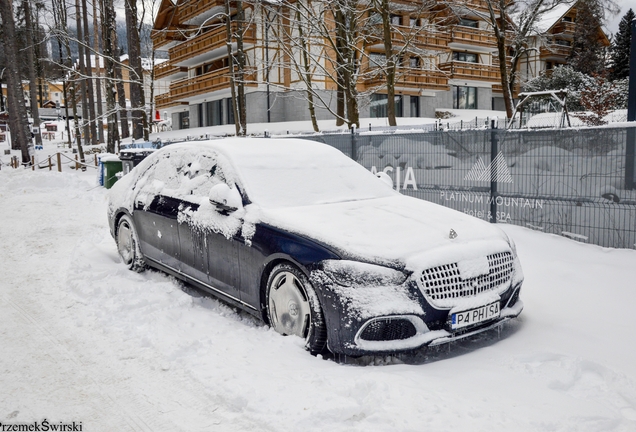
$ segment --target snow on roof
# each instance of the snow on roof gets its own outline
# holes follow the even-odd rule
[[[541,34],[546,32],[556,24],[557,24],[564,15],[575,5],[576,1],[571,1],[569,2],[561,3],[552,9],[546,12],[539,17],[535,26],[535,29],[538,34]]]

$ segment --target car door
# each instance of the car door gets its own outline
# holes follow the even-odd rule
[[[178,212],[179,200],[171,194],[172,190],[178,189],[179,180],[176,167],[171,163],[171,155],[166,153],[151,167],[142,175],[137,183],[134,206],[133,217],[140,241],[140,245],[143,255],[151,260],[170,267],[176,270],[180,270],[180,245],[177,218]]]
[[[178,225],[183,272],[188,276],[206,285],[209,290],[223,294],[235,301],[240,301],[239,282],[240,270],[239,266],[237,244],[233,237],[240,229],[242,222],[236,215],[222,215],[209,203],[209,191],[213,186],[222,182],[227,182],[225,173],[217,161],[217,155],[212,152],[200,152],[193,155],[181,170],[182,177],[178,221]]]

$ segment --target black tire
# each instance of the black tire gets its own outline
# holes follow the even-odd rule
[[[124,264],[131,270],[136,272],[140,272],[144,271],[146,267],[144,259],[139,246],[139,241],[135,226],[132,220],[128,215],[123,215],[119,221],[117,231],[116,240],[118,252]]]
[[[319,300],[307,277],[296,267],[290,264],[284,263],[274,267],[269,276],[266,290],[266,299],[267,317],[272,328],[282,335],[295,335],[304,339],[306,348],[313,356],[325,352],[327,341],[327,332],[324,318]]]

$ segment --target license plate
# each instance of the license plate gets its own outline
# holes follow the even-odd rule
[[[500,316],[499,302],[495,302],[481,307],[452,314],[451,329],[457,329],[472,325],[495,318]]]

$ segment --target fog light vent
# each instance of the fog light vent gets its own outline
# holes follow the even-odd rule
[[[361,339],[369,341],[381,341],[400,340],[407,339],[416,335],[417,331],[413,323],[407,319],[395,318],[388,318],[384,319],[377,319],[367,325],[360,335]]]

